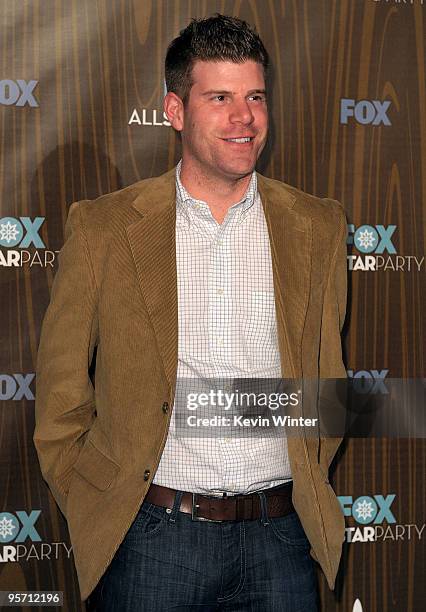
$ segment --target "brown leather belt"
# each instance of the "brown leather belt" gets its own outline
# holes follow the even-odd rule
[[[252,520],[261,518],[261,506],[259,494],[255,493],[225,497],[217,497],[207,496],[195,493],[184,492],[179,510],[185,513],[191,514],[193,520],[216,522],[225,521]],[[272,518],[285,516],[295,511],[292,501],[292,481],[263,491],[266,497],[268,516]],[[151,484],[145,499],[152,504],[171,509],[175,501],[176,490],[154,484]]]

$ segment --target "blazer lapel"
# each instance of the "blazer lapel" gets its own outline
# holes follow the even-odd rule
[[[297,198],[281,184],[276,185],[258,174],[258,184],[270,238],[279,343],[283,378],[302,378],[302,338],[310,291],[312,223],[310,218],[298,212]]]
[[[127,234],[136,268],[142,295],[153,325],[167,378],[172,388],[175,388],[178,359],[178,320],[175,227],[176,214],[175,201],[175,169],[143,185],[145,190],[133,201],[133,206],[143,217],[127,227]]]

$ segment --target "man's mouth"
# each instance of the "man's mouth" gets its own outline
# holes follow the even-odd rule
[[[222,140],[225,140],[227,142],[232,142],[241,144],[250,142],[254,140],[254,137],[242,137],[238,138],[226,138]]]

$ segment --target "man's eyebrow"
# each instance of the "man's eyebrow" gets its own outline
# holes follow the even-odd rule
[[[204,92],[200,95],[206,96],[214,94],[219,95],[232,94],[232,92],[231,91],[221,90],[209,90]]]
[[[234,92],[226,90],[209,90],[204,92],[200,95],[205,96],[207,96],[215,94],[216,95],[227,95],[231,94],[231,96]],[[257,93],[266,94],[266,90],[264,89],[252,89],[247,92],[247,95],[251,95]]]

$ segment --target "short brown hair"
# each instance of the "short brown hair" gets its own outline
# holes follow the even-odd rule
[[[192,69],[196,60],[207,61],[231,61],[237,63],[252,60],[262,65],[266,74],[269,63],[269,56],[258,34],[244,20],[217,13],[211,17],[204,19],[193,19],[187,27],[180,31],[180,35],[171,42],[167,50],[165,61],[165,77],[167,90],[176,94],[186,103],[192,84]]]

